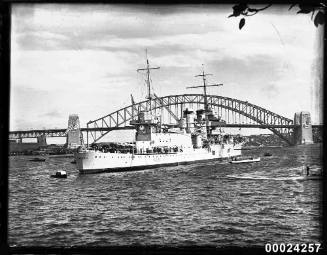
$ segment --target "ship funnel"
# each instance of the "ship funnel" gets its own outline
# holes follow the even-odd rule
[[[183,112],[183,116],[186,120],[186,132],[188,133],[192,133],[194,130],[194,123],[195,115],[193,110],[188,108],[186,108]]]

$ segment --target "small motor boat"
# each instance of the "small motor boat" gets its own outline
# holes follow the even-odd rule
[[[272,154],[268,152],[267,152],[263,154],[265,155],[263,156],[267,157],[272,156]]]
[[[246,163],[259,162],[261,160],[260,157],[255,158],[251,156],[243,157],[245,156],[241,157],[243,156],[239,157],[233,157],[230,162],[230,163],[234,164],[241,163]]]
[[[314,168],[307,166],[302,169],[302,174],[301,179],[304,180],[321,180],[323,178],[321,169],[319,168]]]
[[[32,158],[34,159],[30,159],[30,161],[37,162],[43,162],[47,159],[43,158]]]
[[[62,170],[58,171],[55,173],[57,174],[51,175],[51,177],[56,178],[67,178],[67,174],[66,171]]]

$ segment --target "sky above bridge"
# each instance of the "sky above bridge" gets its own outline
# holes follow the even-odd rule
[[[145,51],[147,47],[150,64],[154,66],[160,66],[160,70],[154,70],[151,75],[155,93],[160,96],[187,93],[201,93],[201,90],[187,90],[185,86],[200,85],[200,79],[193,77],[201,72],[203,63],[206,72],[213,74],[209,79],[209,83],[223,83],[225,86],[209,88],[209,93],[245,100],[292,119],[295,112],[303,110],[311,112],[314,123],[322,123],[319,114],[321,97],[320,93],[322,70],[322,27],[316,28],[308,15],[296,14],[297,8],[288,12],[288,5],[274,6],[252,17],[248,17],[242,31],[238,27],[239,18],[227,18],[232,12],[232,5],[166,6],[120,5],[38,5],[16,4],[12,11],[11,53],[11,91],[10,130],[21,130],[45,128],[67,128],[68,114],[78,114],[83,128],[89,120],[94,120],[130,104],[130,93],[139,102],[146,96],[145,76],[136,72],[136,69],[145,67]]]

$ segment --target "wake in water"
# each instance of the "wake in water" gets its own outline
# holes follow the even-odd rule
[[[251,173],[226,175],[226,177],[230,179],[238,179],[257,180],[262,180],[283,181],[295,181],[302,180],[306,179],[303,173],[304,173],[304,168],[302,167],[297,167],[295,168],[283,168],[278,170],[278,172],[270,172],[256,171]],[[321,168],[318,166],[312,166],[311,169],[312,172],[320,172]]]
[[[295,181],[298,180],[302,180],[303,178],[302,176],[286,177],[275,177],[257,176],[253,176],[249,174],[249,175],[238,176],[236,175],[227,175],[228,178],[240,179],[257,180],[270,180],[283,181],[287,181],[291,180]]]

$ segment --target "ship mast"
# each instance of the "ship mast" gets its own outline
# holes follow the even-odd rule
[[[158,69],[161,67],[150,67],[150,66],[147,54],[147,48],[146,50],[146,68],[137,69],[137,72],[144,71],[146,71],[147,78],[146,81],[148,91],[148,95],[147,95],[146,99],[149,99],[150,101],[150,107],[149,111],[151,111],[151,103],[152,105],[151,101],[152,99],[151,92],[150,75],[150,70]]]
[[[203,85],[201,86],[197,86],[185,87],[188,88],[203,88],[204,94],[204,102],[205,116],[205,120],[207,139],[211,135],[210,131],[208,113],[209,115],[209,107],[207,99],[207,87],[220,86],[224,85],[222,83],[218,84],[214,84],[208,85],[206,82],[206,76],[212,75],[213,74],[206,73],[204,72],[204,68],[203,68],[202,73],[194,77],[202,77],[203,83]],[[203,67],[203,63],[202,66]]]

